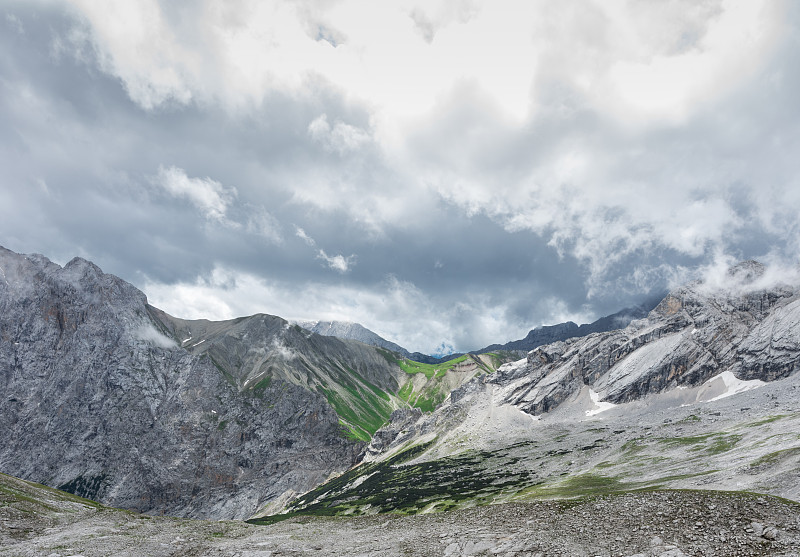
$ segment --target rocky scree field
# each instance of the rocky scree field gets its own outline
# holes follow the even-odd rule
[[[311,555],[406,556],[576,556],[677,557],[690,556],[796,556],[800,543],[800,510],[796,503],[757,494],[690,491],[643,491],[570,500],[491,505],[423,515],[384,514],[359,517],[297,517],[268,526],[257,526],[238,521],[208,521],[148,516],[109,508],[49,488],[0,474],[0,555],[19,556],[182,556],[227,555],[262,557]]]

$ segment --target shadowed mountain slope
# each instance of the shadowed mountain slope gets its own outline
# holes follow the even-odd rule
[[[314,486],[335,471],[345,470],[356,461],[363,445],[344,438],[339,417],[320,391],[308,388],[276,371],[274,381],[248,385],[240,370],[227,370],[204,352],[183,349],[164,324],[169,317],[148,305],[145,296],[131,285],[78,257],[62,268],[41,256],[24,256],[2,249],[0,253],[0,425],[5,437],[0,449],[0,470],[120,507],[188,516],[245,517],[269,501]],[[261,327],[250,327],[249,334],[259,331],[261,346],[268,349],[278,334],[294,334],[277,318],[260,316]],[[211,351],[223,365],[244,350],[231,347],[231,355]],[[354,345],[355,354],[344,361],[364,360],[363,345]],[[338,345],[330,352],[348,353],[342,342],[330,339]],[[396,380],[392,374],[383,383],[391,386]],[[205,323],[209,329],[230,327]],[[339,369],[335,361],[327,367]]]
[[[148,304],[144,294],[128,283],[77,257],[62,268],[41,255],[20,255],[0,247],[0,426],[5,439],[0,448],[0,470],[112,505],[146,512],[210,518],[245,518],[259,509],[275,507],[355,464],[375,431],[398,409],[417,407],[429,412],[451,391],[477,375],[490,372],[503,361],[472,358],[430,366],[410,361],[395,353],[360,342],[315,334],[275,316],[261,314],[224,321],[178,319]]]

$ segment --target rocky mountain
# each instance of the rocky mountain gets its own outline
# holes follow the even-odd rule
[[[751,288],[763,274],[763,265],[750,261],[732,268],[729,273],[732,290],[714,291],[700,283],[688,285],[668,294],[645,319],[633,322],[627,329],[551,344],[528,353],[525,366],[510,366],[489,380],[502,388],[504,401],[534,415],[549,411],[584,386],[589,386],[599,403],[617,404],[678,387],[696,386],[724,372],[739,380],[773,381],[794,373],[800,366],[800,301],[797,288],[782,284],[769,290]]]
[[[293,358],[303,362],[300,351],[282,347],[305,342],[322,351],[310,367],[327,357],[325,369],[330,375],[351,363],[366,374],[367,362],[388,364],[374,349],[325,337],[307,338],[279,318],[263,316],[219,324],[176,320],[148,305],[145,296],[131,285],[78,257],[62,268],[39,255],[22,256],[4,249],[0,250],[0,427],[5,441],[0,445],[0,470],[123,508],[185,516],[246,517],[268,502],[308,489],[356,462],[363,445],[343,436],[339,417],[322,392],[289,379]],[[396,389],[399,370],[386,365],[369,377],[381,376],[380,385]],[[252,337],[253,343],[236,343],[236,334]],[[180,346],[188,336],[197,339],[188,349]],[[261,354],[261,360],[253,361],[253,353]]]
[[[626,328],[553,343],[531,351],[525,359],[501,366],[495,373],[477,377],[454,390],[430,415],[408,410],[396,410],[389,425],[375,433],[363,464],[295,500],[287,507],[290,513],[330,515],[381,512],[421,513],[512,501],[598,496],[656,487],[750,490],[800,500],[800,410],[797,403],[800,386],[800,289],[797,285],[767,284],[762,265],[748,261],[731,269],[724,289],[697,282],[671,292],[643,319],[634,321]]]
[[[386,349],[399,354],[407,358],[411,356],[410,352],[396,343],[387,340],[358,323],[339,321],[298,321],[296,324],[303,328],[320,335],[355,340],[370,345]]]
[[[146,512],[212,518],[245,518],[260,510],[266,512],[357,463],[366,443],[397,409],[417,407],[429,413],[451,391],[477,375],[492,372],[503,359],[470,357],[432,366],[407,360],[400,355],[361,342],[316,334],[277,317],[262,314],[220,322],[178,319],[148,304],[142,291],[78,257],[62,267],[39,255],[22,255],[0,248],[0,428],[6,435],[0,450],[0,470],[112,505]]]
[[[385,352],[359,342],[314,334],[279,317],[261,314],[228,321],[186,320],[176,318],[152,307],[150,313],[154,316],[159,329],[167,335],[180,341],[181,348],[197,358],[208,358],[218,371],[239,391],[251,391],[259,395],[276,382],[298,386],[308,391],[321,394],[338,414],[340,424],[347,428],[347,435],[355,440],[368,441],[372,434],[383,424],[394,409],[408,405],[396,395],[410,378],[394,358],[388,357]]]
[[[457,354],[442,358],[416,352],[411,352],[396,343],[387,340],[358,323],[339,321],[298,321],[298,325],[312,332],[326,336],[355,340],[391,351],[407,359],[421,363],[434,364],[443,363],[461,355]]]
[[[584,337],[594,333],[599,333],[624,328],[634,320],[644,318],[661,300],[663,296],[646,300],[641,304],[598,319],[590,324],[578,325],[571,321],[554,325],[538,327],[529,331],[525,338],[503,344],[492,344],[482,349],[471,352],[476,354],[502,350],[509,351],[530,351],[540,346],[566,340],[570,338]]]

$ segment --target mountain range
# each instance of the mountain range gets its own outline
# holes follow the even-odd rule
[[[477,350],[471,350],[469,354],[482,354],[499,351],[504,352],[514,351],[525,352],[546,344],[591,334],[624,328],[633,320],[645,317],[662,299],[662,296],[648,298],[641,304],[621,310],[611,315],[602,317],[591,323],[578,325],[571,321],[555,325],[537,327],[529,331],[525,338],[500,344],[493,344]],[[358,323],[339,321],[297,321],[298,325],[317,334],[355,340],[392,351],[410,360],[431,364],[441,363],[463,355],[465,353],[454,353],[439,357],[418,352],[411,352],[396,343],[387,340]]]
[[[464,357],[439,366],[426,366],[389,351],[352,340],[318,335],[275,316],[261,314],[227,321],[187,320],[175,318],[148,304],[143,292],[79,257],[62,267],[39,255],[21,255],[0,248],[0,424],[7,437],[0,450],[0,470],[112,505],[144,512],[215,518],[246,518],[270,503],[278,505],[357,463],[368,440],[396,409],[417,407],[429,411],[460,384],[503,363],[501,357]]]
[[[757,286],[765,268],[754,262],[746,262],[729,270],[730,287],[721,291],[696,282],[671,292],[643,319],[635,320],[626,328],[553,343],[530,351],[525,359],[501,366],[495,373],[474,378],[454,391],[432,414],[404,411],[393,414],[391,423],[375,434],[362,465],[302,496],[287,508],[291,513],[354,514],[373,512],[430,512],[507,501],[620,492],[651,487],[746,489],[800,500],[800,414],[796,405],[800,382],[800,295],[798,288],[784,284],[765,289]]]
[[[656,304],[624,311],[589,325],[565,324],[534,329],[525,339],[430,364],[413,360],[405,350],[355,323],[294,323],[264,313],[226,321],[180,320],[150,305],[142,291],[78,257],[62,267],[39,255],[22,255],[0,248],[0,428],[5,434],[0,450],[0,471],[22,479],[0,478],[5,524],[22,524],[6,538],[26,545],[29,554],[45,554],[58,545],[37,534],[45,515],[73,545],[86,551],[96,503],[140,512],[203,519],[248,519],[278,536],[269,554],[280,554],[285,532],[294,539],[325,539],[340,552],[357,553],[344,531],[373,532],[371,522],[324,522],[328,517],[411,516],[445,512],[463,533],[439,540],[433,519],[407,524],[427,542],[418,544],[398,532],[396,541],[356,537],[372,554],[457,555],[512,553],[575,555],[578,547],[596,547],[594,554],[634,555],[739,554],[725,549],[732,538],[749,555],[795,555],[800,546],[800,513],[790,500],[800,500],[800,409],[800,285],[769,282],[763,265],[749,260],[729,269],[724,288],[696,281],[669,292]],[[584,508],[574,520],[595,537],[573,532],[522,536],[510,516],[565,516]],[[705,499],[668,488],[761,493],[761,503],[709,494]],[[645,523],[622,519],[638,507],[674,541],[668,543]],[[219,527],[231,552],[249,526]],[[614,517],[615,530],[604,529],[587,508],[605,500],[602,516]],[[486,522],[507,534],[472,536],[466,525]],[[173,526],[159,522],[152,535],[163,542]],[[54,495],[25,479],[73,494]],[[562,507],[547,506],[552,499],[578,501]],[[215,545],[207,540],[194,545],[201,554]]]
[[[544,345],[573,338],[584,337],[594,333],[600,333],[625,328],[634,320],[644,318],[661,300],[666,293],[659,296],[649,298],[640,304],[632,307],[626,308],[608,316],[602,317],[591,323],[578,325],[571,321],[555,325],[537,327],[529,331],[525,338],[501,344],[493,344],[472,352],[473,353],[484,353],[494,351],[529,351]]]

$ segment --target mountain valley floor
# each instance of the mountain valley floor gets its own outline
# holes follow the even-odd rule
[[[800,503],[771,495],[739,491],[647,488],[618,492],[591,490],[571,499],[524,500],[415,515],[387,513],[364,516],[297,516],[265,527],[238,521],[207,521],[144,515],[110,508],[49,488],[0,474],[0,556],[185,556],[218,555],[245,557],[312,556],[461,556],[496,555],[520,557],[612,556],[665,557],[698,556],[800,556]],[[777,481],[776,492],[792,491],[787,479],[796,476],[797,442],[785,439],[795,428],[793,407],[800,376],[794,376],[716,401],[656,410],[649,403],[650,419],[662,423],[662,432],[655,426],[653,436],[674,436],[673,427],[684,427],[683,435],[694,435],[707,426],[706,415],[727,431],[735,422],[746,421],[774,440],[759,449],[771,454],[779,450],[781,458],[766,459],[746,447],[746,436],[737,445],[709,458],[726,456],[727,471],[707,475],[728,478],[708,486],[735,489],[737,473],[747,459],[759,460],[758,483],[764,488],[769,470]],[[572,421],[572,438],[582,426],[588,435],[604,437],[616,445],[637,432],[615,433],[623,423],[628,427],[644,417],[630,407],[611,409],[606,417]],[[684,447],[693,458],[706,454],[691,444]],[[569,459],[592,452],[574,449],[573,457],[559,454],[558,459]],[[573,469],[562,478],[566,482],[582,475]],[[679,420],[683,414],[704,416],[701,420]],[[683,461],[688,469],[698,463],[688,459]],[[568,440],[553,441],[553,448]]]
[[[246,557],[268,557],[310,555],[387,556],[432,555],[455,556],[479,555],[530,556],[623,556],[678,557],[685,555],[722,556],[800,556],[800,504],[778,498],[756,494],[701,491],[644,491],[571,500],[503,504],[414,516],[390,514],[356,517],[298,517],[265,527],[232,521],[204,521],[147,516],[103,507],[4,475],[0,484],[0,555],[19,556],[183,556],[224,555]]]

